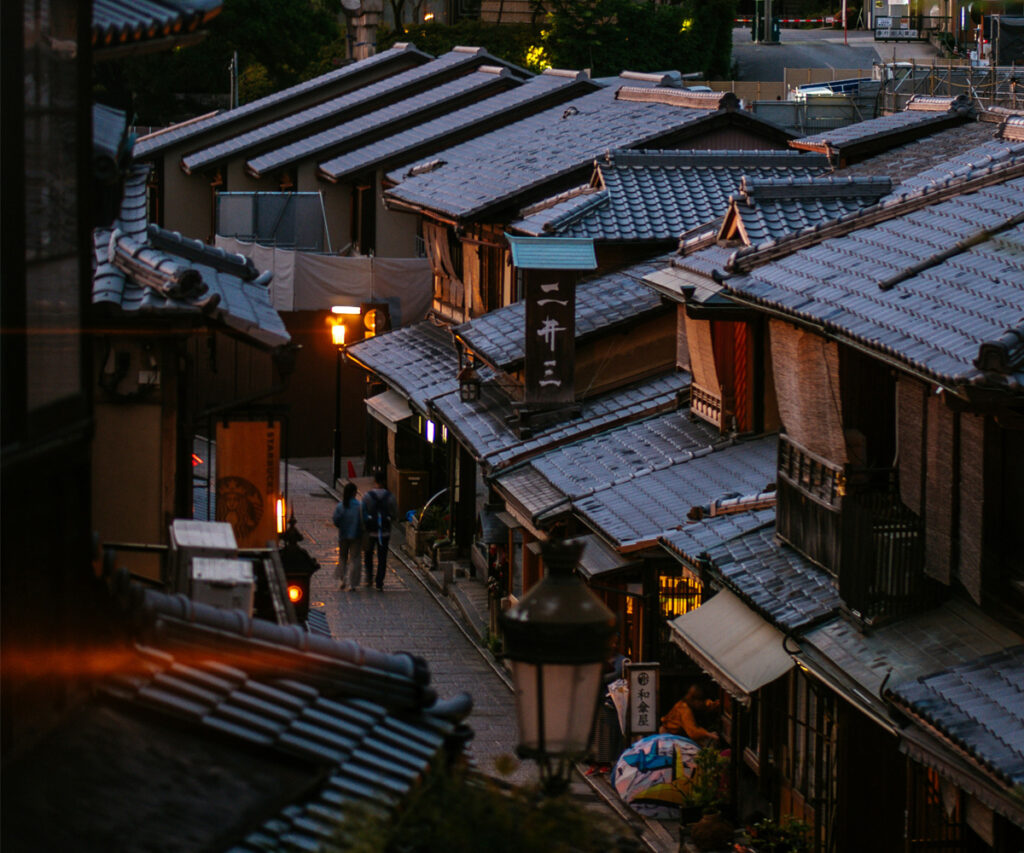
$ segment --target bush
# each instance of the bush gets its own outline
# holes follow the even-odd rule
[[[493,25],[474,20],[464,20],[452,25],[431,22],[413,25],[387,33],[378,33],[378,50],[385,50],[398,41],[410,41],[419,49],[437,56],[449,51],[457,45],[478,46],[486,49],[495,56],[511,63],[526,67],[528,51],[540,40],[540,30],[528,24],[513,24]]]
[[[352,814],[339,828],[339,840],[345,849],[362,853],[476,853],[483,850],[489,853],[561,853],[614,850],[614,829],[606,824],[600,816],[576,803],[569,796],[540,798],[529,792],[505,790],[487,779],[458,770],[431,773],[397,817],[385,817],[368,810]]]

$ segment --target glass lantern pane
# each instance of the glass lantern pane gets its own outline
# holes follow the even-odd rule
[[[545,664],[543,677],[544,693],[545,748],[550,753],[583,753],[587,747],[596,708],[603,664],[599,663],[564,665]]]
[[[517,715],[520,731],[519,742],[523,747],[536,750],[539,746],[537,671],[537,666],[526,662],[511,660],[513,682],[516,688]]]

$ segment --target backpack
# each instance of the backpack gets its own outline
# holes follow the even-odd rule
[[[367,493],[363,502],[364,526],[368,532],[382,536],[389,536],[391,527],[390,492],[386,489],[374,489]]]

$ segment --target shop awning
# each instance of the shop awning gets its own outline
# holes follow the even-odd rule
[[[366,400],[367,409],[370,415],[382,423],[392,432],[396,432],[399,422],[412,416],[412,411],[407,400],[394,390],[388,390]]]
[[[793,658],[783,649],[784,634],[753,611],[736,596],[724,588],[700,607],[671,621],[672,640],[731,694],[743,703],[749,702],[752,693],[786,673],[794,664]]]

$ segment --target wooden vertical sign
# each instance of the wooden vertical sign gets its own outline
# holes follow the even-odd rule
[[[576,271],[558,270],[523,270],[525,297],[526,333],[525,344],[525,379],[524,402],[541,406],[571,403],[575,400],[574,380],[575,360],[575,289],[577,277]]]
[[[281,433],[280,421],[219,421],[216,432],[216,520],[231,523],[240,548],[262,548],[277,537],[276,501],[280,497],[279,476]]]
[[[511,251],[513,267],[522,275],[525,309],[524,350],[524,405],[534,410],[557,409],[575,403],[574,373],[575,369],[575,314],[576,284],[580,271],[593,270],[597,265],[592,240],[575,238],[531,238],[506,235]]]

